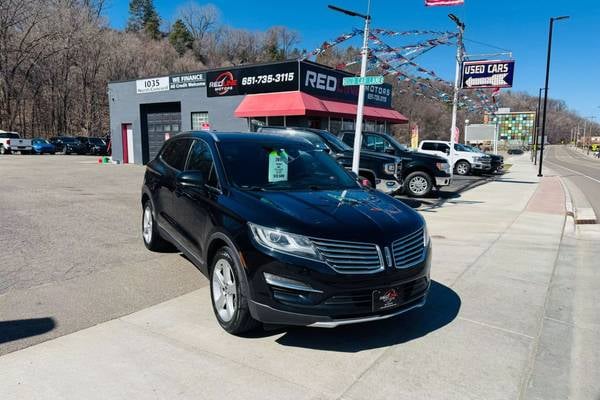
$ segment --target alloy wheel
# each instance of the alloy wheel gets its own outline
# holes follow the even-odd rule
[[[152,213],[150,206],[146,206],[144,211],[142,229],[143,227],[143,237],[146,243],[150,243],[152,239],[153,222]]]
[[[416,176],[410,180],[409,184],[409,188],[411,192],[417,194],[417,195],[421,195],[427,192],[428,188],[428,183],[426,179],[424,177],[420,176]]]
[[[232,320],[236,313],[237,295],[237,286],[235,280],[235,276],[231,264],[226,259],[219,259],[215,265],[212,277],[212,281],[213,301],[215,309],[223,322],[228,322]]]

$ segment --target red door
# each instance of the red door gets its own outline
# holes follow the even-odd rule
[[[129,163],[128,153],[128,138],[127,133],[130,128],[131,124],[122,124],[122,159],[124,164]]]

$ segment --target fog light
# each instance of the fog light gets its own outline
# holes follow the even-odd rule
[[[322,291],[313,288],[309,285],[303,282],[288,278],[266,272],[263,273],[266,282],[270,285],[276,287],[294,290],[307,292],[322,293]]]

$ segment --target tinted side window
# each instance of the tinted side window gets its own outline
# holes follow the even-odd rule
[[[163,161],[173,168],[179,170],[183,170],[187,157],[190,145],[190,140],[186,139],[181,139],[179,140],[175,140],[167,145],[161,154]]]
[[[353,147],[354,143],[354,135],[352,134],[344,134],[342,138],[342,141],[352,147]]]
[[[218,181],[211,152],[209,147],[203,140],[198,140],[194,142],[191,151],[186,170],[200,171],[202,174],[207,185],[214,187],[218,187]]]
[[[444,143],[438,143],[437,146],[437,150],[443,152],[445,152],[449,151],[450,148],[449,145],[448,145]]]
[[[424,142],[422,145],[422,150],[436,151],[437,149],[436,144],[434,143],[428,142]]]

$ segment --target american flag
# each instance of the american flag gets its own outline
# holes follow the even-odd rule
[[[425,5],[428,6],[451,6],[460,5],[464,4],[464,0],[425,0]]]

